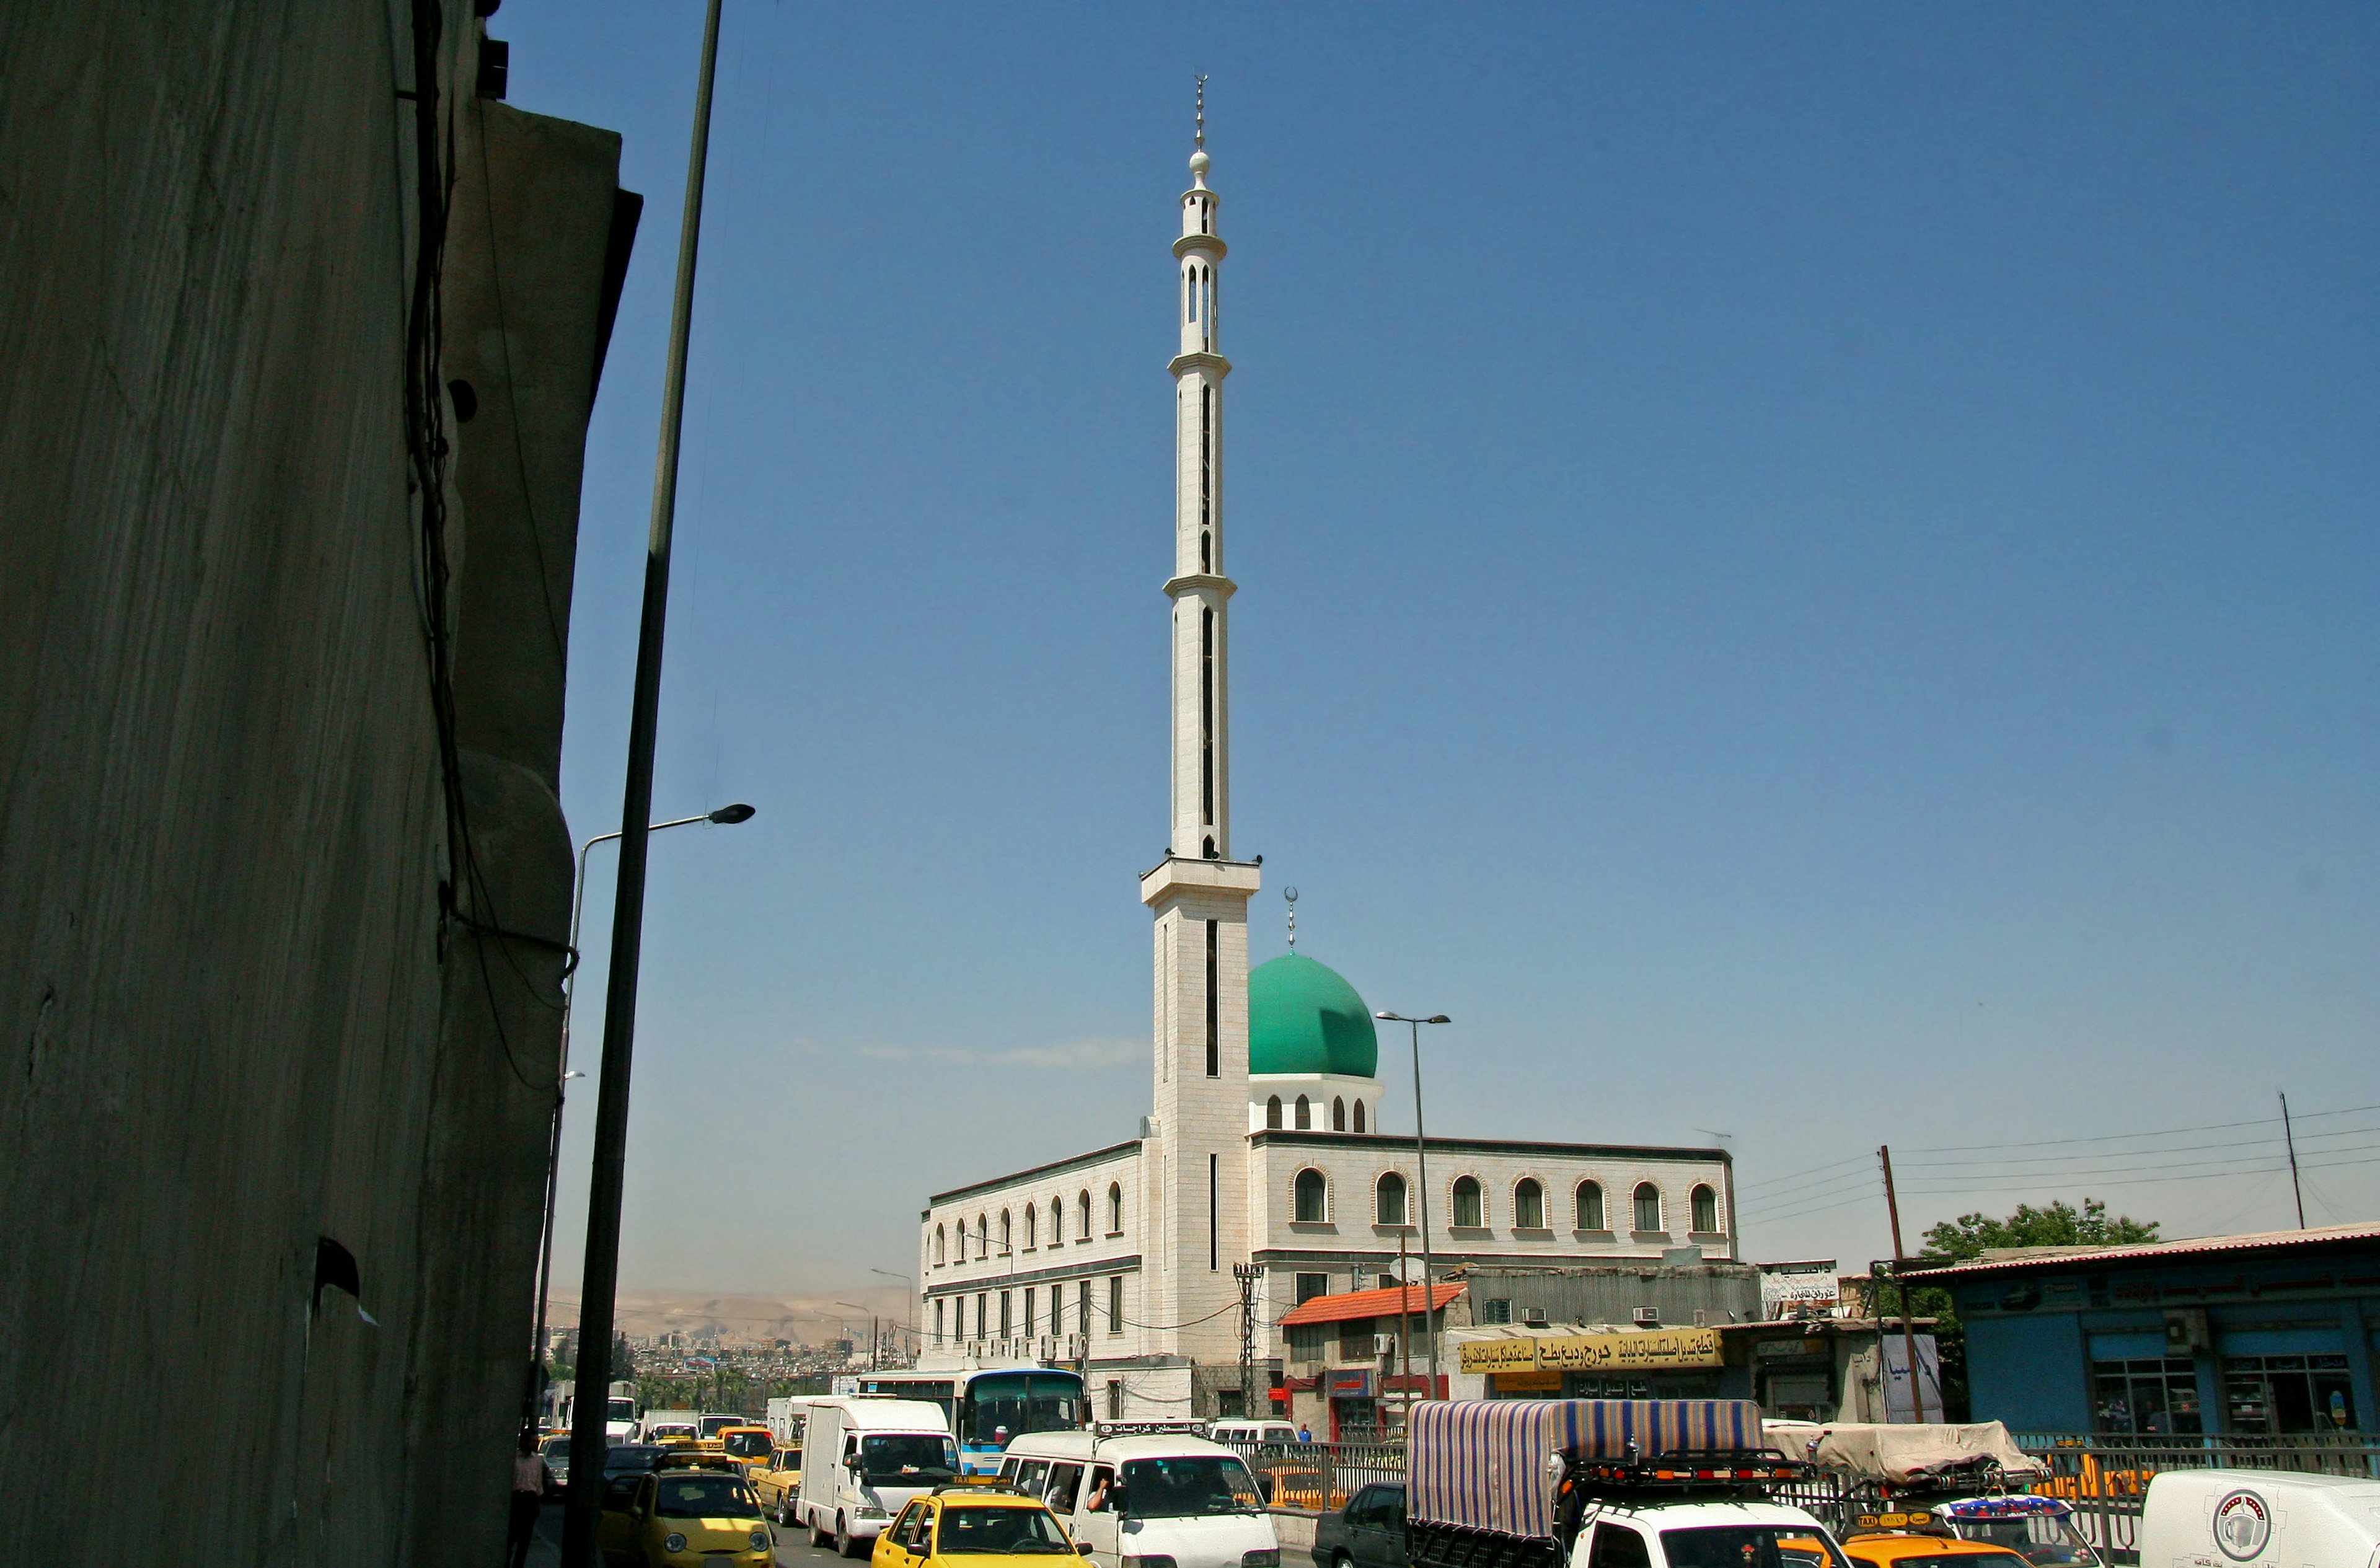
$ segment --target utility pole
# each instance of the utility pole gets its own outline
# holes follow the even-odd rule
[[[1257,1265],[1234,1263],[1233,1271],[1238,1287],[1240,1311],[1239,1380],[1243,1408],[1241,1414],[1243,1419],[1254,1419],[1257,1415],[1253,1396],[1253,1371],[1255,1333],[1254,1294],[1259,1272]]]
[[[2280,1092],[2279,1099],[2297,1216],[2298,1227],[2301,1230],[2306,1228],[2301,1188],[2300,1185],[2299,1167],[2294,1149],[2293,1129],[2285,1092]]]
[[[1901,1327],[1910,1383],[1913,1422],[1924,1424],[1925,1416],[1921,1369],[1916,1353],[1907,1285],[1899,1279],[1905,1258],[1888,1145],[1879,1149],[1892,1237],[1895,1280],[1900,1288]],[[1887,1416],[1888,1420],[1888,1378],[1884,1381],[1888,1398]]]
[[[1399,1245],[1398,1277],[1399,1310],[1397,1355],[1400,1365],[1403,1420],[1408,1441],[1410,1441],[1412,1400],[1411,1327],[1410,1318],[1411,1305],[1408,1261],[1404,1230],[1401,1227],[1398,1234]],[[1426,1282],[1424,1300],[1427,1301],[1427,1285]]]
[[[579,1403],[574,1414],[573,1449],[581,1455],[601,1455],[607,1448],[608,1384],[614,1305],[654,762],[688,346],[722,0],[708,2],[682,222],[624,789],[619,878],[615,899],[580,1309],[582,1388],[591,1382],[600,1397]],[[604,1471],[601,1464],[584,1464],[573,1469],[565,1508],[562,1562],[565,1568],[595,1568]]]

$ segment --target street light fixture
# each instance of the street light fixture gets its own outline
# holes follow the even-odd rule
[[[1433,1307],[1434,1275],[1428,1232],[1427,1198],[1427,1189],[1421,1074],[1418,1049],[1418,1027],[1424,1025],[1445,1025],[1451,1021],[1445,1014],[1418,1018],[1384,1011],[1374,1014],[1378,1020],[1408,1023],[1411,1030],[1416,1123],[1415,1140],[1419,1197],[1417,1215],[1424,1265],[1423,1324],[1427,1334],[1431,1396],[1436,1397],[1439,1376],[1439,1337]]]
[[[876,1317],[872,1309],[855,1303],[837,1301],[834,1305],[846,1307],[868,1315],[870,1325],[869,1371],[879,1370],[878,1364]]]
[[[869,1272],[903,1282],[908,1303],[907,1310],[908,1325],[907,1330],[910,1344],[910,1353],[913,1356],[918,1354],[917,1314],[917,1308],[913,1279],[905,1274],[871,1267]]]
[[[548,1179],[546,1184],[536,1336],[532,1353],[529,1394],[532,1404],[539,1392],[544,1357],[565,1085],[586,1075],[567,1069],[571,1035],[571,1021],[589,852],[597,845],[622,837],[617,830],[593,836],[580,845],[576,857],[573,907],[568,940],[573,961],[565,977],[560,1046],[561,1064],[551,1121]],[[736,826],[756,815],[756,807],[735,802],[702,814],[650,825],[648,833],[700,822]]]

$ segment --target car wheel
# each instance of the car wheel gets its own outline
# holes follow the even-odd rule
[[[824,1548],[829,1544],[830,1534],[817,1523],[814,1514],[809,1526],[810,1544],[815,1549]]]
[[[1332,1560],[1332,1568],[1354,1568],[1352,1556],[1343,1550],[1335,1553]]]
[[[833,1542],[834,1549],[839,1556],[848,1559],[858,1555],[855,1550],[855,1538],[849,1534],[847,1516],[839,1513],[837,1516]]]

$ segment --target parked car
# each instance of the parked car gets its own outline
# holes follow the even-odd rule
[[[1401,1482],[1366,1485],[1340,1511],[1318,1516],[1311,1555],[1317,1568],[1406,1568],[1405,1528],[1405,1486]]]

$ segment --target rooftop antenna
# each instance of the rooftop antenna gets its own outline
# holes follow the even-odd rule
[[[1288,906],[1288,943],[1291,953],[1294,954],[1296,942],[1295,904],[1299,895],[1298,891],[1293,885],[1284,888],[1283,895]]]
[[[1204,145],[1204,90],[1208,77],[1203,73],[1196,76],[1195,147],[1202,150]]]

